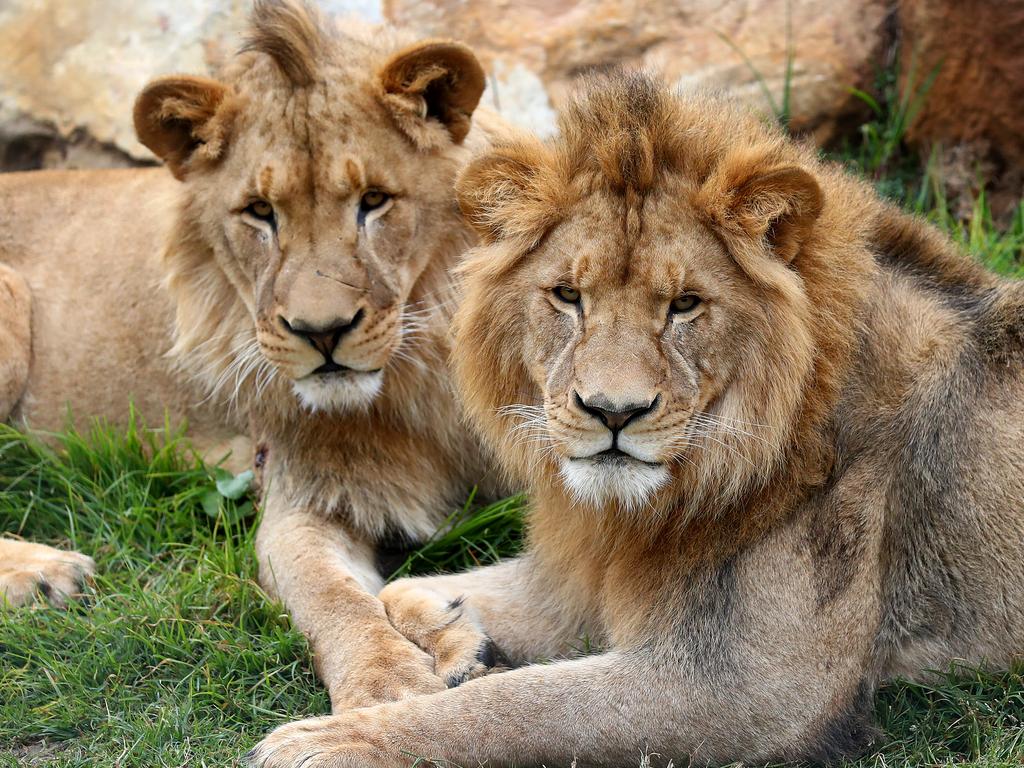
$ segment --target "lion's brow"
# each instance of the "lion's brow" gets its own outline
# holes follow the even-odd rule
[[[351,189],[356,190],[365,188],[365,175],[361,164],[352,155],[345,158],[344,164],[345,170]]]
[[[270,165],[266,165],[262,169],[259,175],[257,189],[260,194],[266,197],[269,197],[271,192],[274,176],[273,169]]]

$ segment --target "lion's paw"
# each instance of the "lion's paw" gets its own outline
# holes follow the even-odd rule
[[[329,716],[294,722],[278,727],[246,755],[245,764],[251,768],[370,768],[383,764],[377,751],[360,734],[354,723],[344,716]]]
[[[414,579],[396,581],[384,588],[380,595],[393,626],[434,658],[434,674],[444,680],[447,687],[454,687],[486,673],[499,664],[500,655],[495,645],[482,629],[463,599],[448,600],[431,589],[419,586]]]
[[[77,552],[59,550],[49,546],[7,539],[0,541],[0,605],[21,606],[32,602],[41,595],[54,604],[63,607],[70,598],[80,597],[86,584],[95,573],[95,564],[92,558]]]
[[[329,687],[332,711],[336,713],[438,692],[445,689],[444,681],[434,673],[432,660],[429,655],[389,626],[387,631],[367,642],[365,652],[358,655],[346,655],[341,660],[341,673],[332,677]]]

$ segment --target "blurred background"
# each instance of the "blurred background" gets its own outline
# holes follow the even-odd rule
[[[672,82],[722,89],[744,99],[831,151],[867,153],[862,169],[891,185],[903,183],[891,165],[912,154],[924,168],[930,197],[940,185],[952,216],[969,219],[984,188],[986,208],[1004,226],[1013,216],[1021,197],[1024,157],[1024,1],[1015,0],[581,0],[319,0],[330,15],[403,25],[422,35],[459,38],[474,47],[489,73],[488,102],[508,118],[544,135],[554,130],[554,112],[574,78],[590,69],[620,63],[644,65],[663,72]],[[153,161],[133,137],[130,114],[132,99],[150,77],[169,72],[212,73],[237,44],[249,6],[248,0],[0,0],[0,169],[120,166]],[[894,189],[894,196],[906,198],[907,190]]]

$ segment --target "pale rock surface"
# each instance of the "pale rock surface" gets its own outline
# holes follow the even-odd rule
[[[489,74],[487,101],[512,121],[547,136],[555,130],[555,111],[578,74],[619,63],[652,67],[681,85],[718,88],[771,111],[758,77],[780,105],[787,58],[787,24],[792,30],[792,110],[794,127],[823,140],[831,136],[839,122],[859,105],[847,89],[869,85],[873,66],[884,46],[888,0],[583,0],[323,0],[319,3],[330,15],[403,25],[423,36],[456,37],[475,47]],[[134,96],[152,76],[173,72],[211,73],[236,44],[250,6],[246,0],[2,0],[0,7],[0,160],[5,168],[34,163],[46,165],[109,165],[150,159],[133,135],[130,112]]]

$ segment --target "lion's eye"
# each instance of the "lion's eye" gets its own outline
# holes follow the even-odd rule
[[[577,304],[580,300],[580,291],[569,286],[561,285],[554,288],[553,291],[554,295],[559,299],[564,302],[572,304]]]
[[[381,207],[390,200],[390,195],[384,192],[377,190],[370,190],[363,194],[360,200],[360,209],[362,213],[368,213]]]
[[[260,220],[273,225],[275,217],[274,208],[270,203],[264,200],[256,200],[248,205],[244,210],[244,212]]]
[[[694,294],[685,294],[674,299],[671,303],[670,308],[672,313],[686,313],[695,309],[701,302],[700,297]]]

